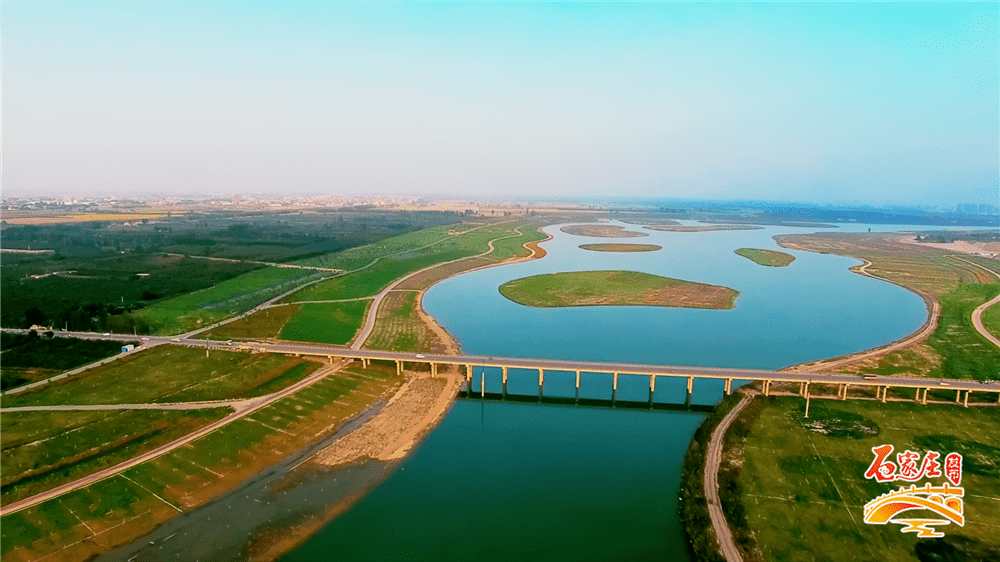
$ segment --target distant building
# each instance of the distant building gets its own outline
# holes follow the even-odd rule
[[[135,349],[135,345],[131,344],[128,344],[121,347],[121,351],[122,353],[126,353],[131,351]]]

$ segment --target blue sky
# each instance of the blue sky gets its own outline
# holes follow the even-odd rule
[[[4,1],[4,194],[17,195],[179,193],[398,194],[680,197],[828,202],[935,204],[998,202],[1000,15],[999,3],[330,3],[184,2],[48,3]]]

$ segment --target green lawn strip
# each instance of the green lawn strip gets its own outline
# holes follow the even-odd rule
[[[335,303],[308,303],[299,305],[298,310],[280,331],[280,338],[284,340],[344,345],[351,341],[364,322],[365,314],[372,301],[364,300]]]
[[[537,307],[594,306],[659,306],[697,308],[733,308],[738,292],[729,288],[674,279],[645,273],[628,271],[580,271],[538,275],[510,281],[500,286],[499,291],[505,297],[520,304]]]
[[[12,447],[3,451],[2,464],[3,479],[0,499],[5,504],[33,495],[124,461],[169,442],[223,417],[229,413],[229,409],[218,408],[209,410],[163,411],[152,410],[120,412],[82,427],[77,431],[55,436],[40,444]],[[42,413],[54,425],[60,423],[58,412],[4,413],[4,423],[17,424],[19,418]]]
[[[156,399],[159,403],[182,402],[259,397],[279,391],[304,378],[319,368],[320,363],[276,354],[263,356],[254,362],[241,365],[235,369],[217,372],[208,380]]]
[[[926,342],[944,358],[942,364],[934,375],[945,378],[966,379],[1000,379],[1000,350],[979,334],[971,324],[971,314],[976,307],[1000,293],[1000,284],[961,284],[953,290],[939,297],[942,307],[937,329]]]
[[[787,266],[795,260],[794,256],[783,252],[763,249],[742,248],[735,250],[735,253],[763,266],[776,267],[783,267]]]
[[[467,223],[462,224],[444,225],[430,228],[382,240],[378,242],[337,252],[295,262],[295,264],[343,269],[349,271],[365,266],[375,259],[396,253],[415,249],[440,240],[448,236],[449,231],[464,231],[477,225]]]
[[[18,334],[5,332],[0,335],[3,352],[3,368],[0,374],[0,390],[4,390],[46,378],[55,374],[120,353],[123,342],[107,340],[88,340],[73,338],[52,338],[40,336],[33,332],[26,334]]]
[[[213,350],[205,357],[205,350],[166,345],[153,348],[104,366],[93,369],[80,376],[56,382],[42,389],[2,397],[0,401],[4,407],[36,405],[85,404],[127,404],[207,400],[237,397],[267,381],[265,374],[291,361],[283,355],[252,355],[247,353]]]
[[[902,482],[881,484],[864,478],[864,472],[873,458],[871,447],[892,443],[896,452],[937,450],[942,456],[955,450],[966,457],[963,482],[967,523],[963,528],[951,525],[940,528],[950,537],[962,535],[973,542],[1000,546],[994,529],[1000,522],[995,498],[1000,497],[1000,437],[994,429],[1000,424],[1000,410],[983,408],[964,409],[946,405],[926,405],[899,402],[882,404],[868,401],[813,401],[809,421],[803,419],[804,401],[796,398],[757,398],[763,405],[745,437],[742,467],[739,472],[742,502],[749,524],[766,560],[817,560],[836,552],[836,560],[918,560],[914,550],[919,541],[913,535],[900,533],[900,525],[868,525],[863,522],[863,505],[869,501],[900,486]]]
[[[211,323],[252,308],[278,295],[306,282],[329,274],[304,269],[267,267],[247,273],[209,288],[159,302],[135,313],[136,318],[140,318],[151,326],[155,333],[177,333]]]
[[[523,235],[517,237],[495,241],[494,244],[494,252],[488,257],[498,260],[503,260],[515,257],[526,257],[531,255],[531,251],[524,247],[525,243],[544,240],[547,236],[537,230],[539,224],[535,223],[528,223],[522,225],[512,225],[516,227],[520,226]]]

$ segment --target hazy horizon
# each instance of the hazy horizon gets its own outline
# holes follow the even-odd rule
[[[464,4],[201,3],[4,3],[4,197],[220,193],[306,195],[362,194],[494,198],[649,198],[865,205],[953,205],[957,203],[1000,203],[1000,133],[998,127],[999,10],[996,4],[954,3]]]

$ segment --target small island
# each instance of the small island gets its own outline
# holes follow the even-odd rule
[[[602,244],[585,244],[578,246],[584,250],[609,252],[648,252],[661,250],[663,247],[653,244],[645,244],[606,243]]]
[[[728,287],[692,282],[632,271],[583,271],[537,275],[509,281],[499,287],[500,293],[508,299],[523,305],[535,307],[613,306],[653,306],[712,309],[733,309],[739,292]]]
[[[785,267],[795,260],[795,256],[778,251],[761,249],[743,248],[735,250],[735,253],[753,261],[759,265],[773,267]]]
[[[570,225],[562,227],[561,230],[566,233],[581,236],[614,238],[641,237],[648,236],[648,233],[627,231],[620,225],[589,224],[585,225]]]

